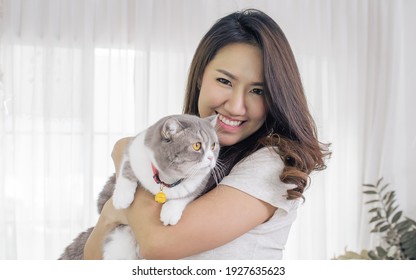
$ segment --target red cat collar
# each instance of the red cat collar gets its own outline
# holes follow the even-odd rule
[[[153,173],[153,177],[154,181],[158,184],[161,184],[163,187],[172,188],[176,186],[182,182],[184,180],[182,179],[181,179],[172,184],[168,184],[160,180],[159,175],[159,173],[155,166],[152,163],[151,165]]]

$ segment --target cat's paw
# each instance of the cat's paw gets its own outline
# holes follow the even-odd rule
[[[134,195],[136,190],[137,184],[137,183],[126,178],[122,176],[120,176],[117,180],[114,190],[113,197],[113,204],[116,209],[123,209],[128,208],[134,199]]]
[[[170,225],[174,225],[178,223],[182,215],[184,208],[183,206],[178,204],[179,203],[174,203],[177,201],[167,201],[163,206],[161,210],[160,219],[163,223],[165,226]]]
[[[116,191],[117,189],[114,191],[113,198],[113,204],[116,209],[124,209],[129,207],[132,202],[134,198],[134,193],[130,192],[126,192]]]

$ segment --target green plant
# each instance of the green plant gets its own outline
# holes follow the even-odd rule
[[[396,199],[395,191],[387,191],[389,184],[382,184],[383,177],[377,181],[376,185],[370,184],[363,184],[364,189],[363,193],[370,196],[370,200],[364,203],[371,205],[369,212],[372,216],[369,222],[373,227],[371,232],[379,235],[381,242],[375,249],[368,251],[364,250],[360,253],[345,250],[345,254],[335,258],[338,259],[375,259],[379,260],[406,259],[416,259],[416,222],[408,217],[405,217],[397,204]]]

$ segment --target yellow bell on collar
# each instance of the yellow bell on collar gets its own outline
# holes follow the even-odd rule
[[[166,194],[163,192],[161,191],[157,193],[154,198],[156,202],[160,203],[161,204],[165,203],[166,201]]]

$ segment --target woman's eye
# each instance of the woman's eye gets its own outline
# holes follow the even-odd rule
[[[255,88],[250,91],[257,95],[263,95],[263,89]]]
[[[199,151],[201,148],[201,142],[196,142],[198,143],[194,143],[192,146],[195,151]]]
[[[217,81],[225,85],[231,85],[231,82],[229,80],[222,78],[217,78]]]

